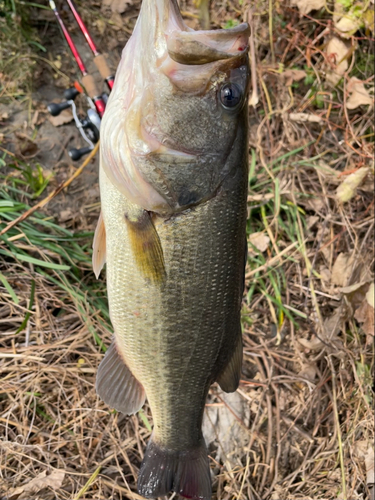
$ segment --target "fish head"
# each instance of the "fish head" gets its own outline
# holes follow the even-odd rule
[[[233,169],[241,168],[241,160],[247,153],[247,98],[249,82],[248,42],[249,26],[245,23],[231,29],[195,31],[185,25],[175,0],[143,0],[141,11],[132,36],[125,47],[101,127],[102,166],[109,178],[130,200],[146,209],[163,215],[180,211],[202,202],[214,196],[223,180]]]

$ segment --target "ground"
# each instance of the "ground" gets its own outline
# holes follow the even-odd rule
[[[244,366],[240,389],[229,398],[213,386],[207,403],[205,427],[213,476],[214,500],[340,499],[355,500],[374,498],[374,423],[373,419],[374,315],[373,256],[374,204],[374,144],[373,95],[374,75],[373,2],[303,0],[258,2],[250,5],[246,1],[214,0],[210,3],[211,28],[230,27],[245,19],[251,20],[254,48],[251,57],[259,97],[251,89],[249,154],[250,164],[248,207],[249,251],[243,309]],[[136,491],[137,473],[152,426],[152,416],[147,405],[137,415],[126,417],[108,408],[94,392],[96,370],[111,337],[104,277],[96,280],[91,268],[92,235],[100,209],[97,159],[92,160],[72,182],[39,211],[5,231],[6,226],[73,176],[79,164],[72,164],[66,149],[83,144],[73,123],[57,127],[50,122],[45,105],[54,100],[61,101],[63,90],[78,77],[76,67],[62,38],[52,12],[42,4],[7,0],[0,2],[0,163],[1,167],[0,242],[0,499],[31,499],[140,499]],[[114,70],[140,10],[138,0],[91,0],[77,4],[96,41]],[[88,66],[94,70],[90,54],[64,2],[56,2]],[[199,28],[199,4],[184,0],[180,8],[190,27]]]

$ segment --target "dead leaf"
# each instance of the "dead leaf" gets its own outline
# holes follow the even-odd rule
[[[261,252],[264,252],[268,247],[270,240],[270,239],[265,233],[261,232],[255,232],[257,233],[252,233],[249,238],[249,242],[256,248]],[[252,248],[249,248],[249,252],[251,253]]]
[[[68,210],[63,210],[60,212],[59,221],[62,222],[66,222],[67,220],[71,220],[73,217],[73,213],[71,209],[66,209]]]
[[[332,284],[343,287],[347,285],[347,283],[352,273],[354,260],[354,255],[347,253],[340,253],[337,258],[333,266],[331,280]]]
[[[355,311],[354,316],[358,322],[363,323],[362,326],[363,331],[366,333],[367,339],[367,344],[372,343],[372,338],[375,334],[374,329],[374,317],[375,313],[374,304],[374,298],[375,292],[374,287],[374,283],[371,283],[363,301],[360,307]]]
[[[311,339],[311,340],[306,339],[302,338],[299,338],[298,341],[301,345],[307,349],[314,351],[320,349],[324,345],[323,342],[314,335],[313,335]]]
[[[323,330],[322,334],[322,338],[325,342],[330,344],[333,343],[339,348],[343,347],[342,346],[342,342],[337,338],[338,333],[342,330],[342,326],[344,318],[342,317],[341,308],[337,308],[333,313],[324,320]]]
[[[342,287],[340,291],[346,295],[350,295],[351,294],[354,292],[356,292],[363,287],[366,286],[366,292],[369,286],[369,282],[367,281],[363,281],[344,287]]]
[[[33,479],[27,483],[8,492],[8,497],[13,498],[14,496],[18,500],[30,500],[30,494],[34,494],[38,493],[44,489],[48,487],[53,488],[51,489],[56,490],[61,487],[62,484],[65,477],[65,470],[55,469],[48,476],[46,471],[44,471],[39,474]]]
[[[312,11],[315,10],[319,10],[323,7],[325,6],[325,0],[292,0],[290,5],[294,5],[297,6],[301,14],[302,15],[307,14]]]
[[[362,167],[355,172],[345,177],[344,181],[339,185],[336,191],[336,197],[339,202],[343,203],[347,202],[355,196],[357,189],[370,171],[370,167]]]
[[[355,16],[353,12],[348,12],[342,17],[338,21],[334,22],[336,29],[341,32],[340,34],[342,37],[349,38],[357,31],[363,26],[362,16]]]
[[[304,70],[294,69],[290,69],[286,70],[282,73],[280,75],[284,82],[286,86],[290,86],[293,82],[297,82],[301,80],[306,77],[306,73]]]
[[[116,30],[122,30],[123,28],[123,22],[122,18],[120,14],[116,12],[113,12],[110,19],[111,25],[112,23],[112,28]]]
[[[372,32],[373,34],[374,32],[374,25],[375,21],[374,16],[374,7],[369,7],[363,15],[363,20],[366,28]]]
[[[104,35],[106,28],[106,22],[102,19],[97,19],[93,25],[96,26],[100,34],[100,35]]]
[[[315,364],[304,364],[302,367],[301,371],[298,374],[298,375],[311,381],[312,382],[314,382],[315,378],[316,378],[317,372]]]
[[[323,266],[322,266],[319,271],[319,273],[321,280],[325,283],[329,283],[331,280],[331,273],[329,269],[327,267]]]
[[[365,105],[370,105],[372,108],[374,104],[374,97],[370,95],[369,91],[365,87],[362,81],[355,77],[351,77],[348,83],[348,89],[350,96],[346,103],[346,107],[349,109],[355,109],[360,106]],[[373,94],[373,87],[372,92]]]
[[[66,109],[65,109],[57,116],[48,115],[48,120],[56,127],[69,123],[73,120],[73,116],[72,112],[70,108]]]
[[[328,43],[326,49],[327,59],[332,69],[327,70],[326,77],[327,82],[331,83],[332,85],[336,85],[340,80],[348,68],[348,61],[345,57],[349,54],[350,46],[337,37],[332,37]]]
[[[131,0],[103,0],[103,6],[110,7],[113,13],[117,13],[120,14],[124,12],[129,4],[131,4]]]
[[[363,459],[365,458],[369,446],[369,442],[370,441],[366,440],[355,441],[353,449],[354,453],[358,458]]]
[[[61,69],[62,65],[61,57],[62,56],[58,55],[56,60],[54,61],[53,62],[53,63],[57,69]]]
[[[318,216],[307,216],[306,218],[307,228],[310,229],[314,227],[316,223],[320,220],[320,217]]]
[[[360,281],[352,285],[341,288],[341,293],[343,293],[347,301],[350,305],[353,311],[354,311],[360,307],[366,298],[366,294],[368,291],[370,286],[371,278],[369,279]]]

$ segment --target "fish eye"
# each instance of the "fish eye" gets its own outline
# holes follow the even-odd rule
[[[242,93],[241,89],[237,84],[233,83],[226,83],[221,87],[220,92],[220,100],[223,107],[229,109],[233,109],[237,107],[241,103],[242,97]]]

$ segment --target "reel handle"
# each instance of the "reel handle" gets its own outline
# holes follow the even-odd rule
[[[81,159],[82,157],[83,156],[91,152],[92,150],[92,148],[88,147],[84,147],[79,149],[74,148],[70,150],[69,151],[68,153],[70,157],[73,161],[77,161]]]
[[[60,103],[52,103],[48,104],[47,108],[49,112],[52,116],[57,116],[65,109],[69,108],[71,105],[71,103],[67,101]]]
[[[67,101],[72,100],[73,100],[78,96],[80,92],[74,87],[70,88],[69,88],[64,91],[64,97],[65,97]]]

